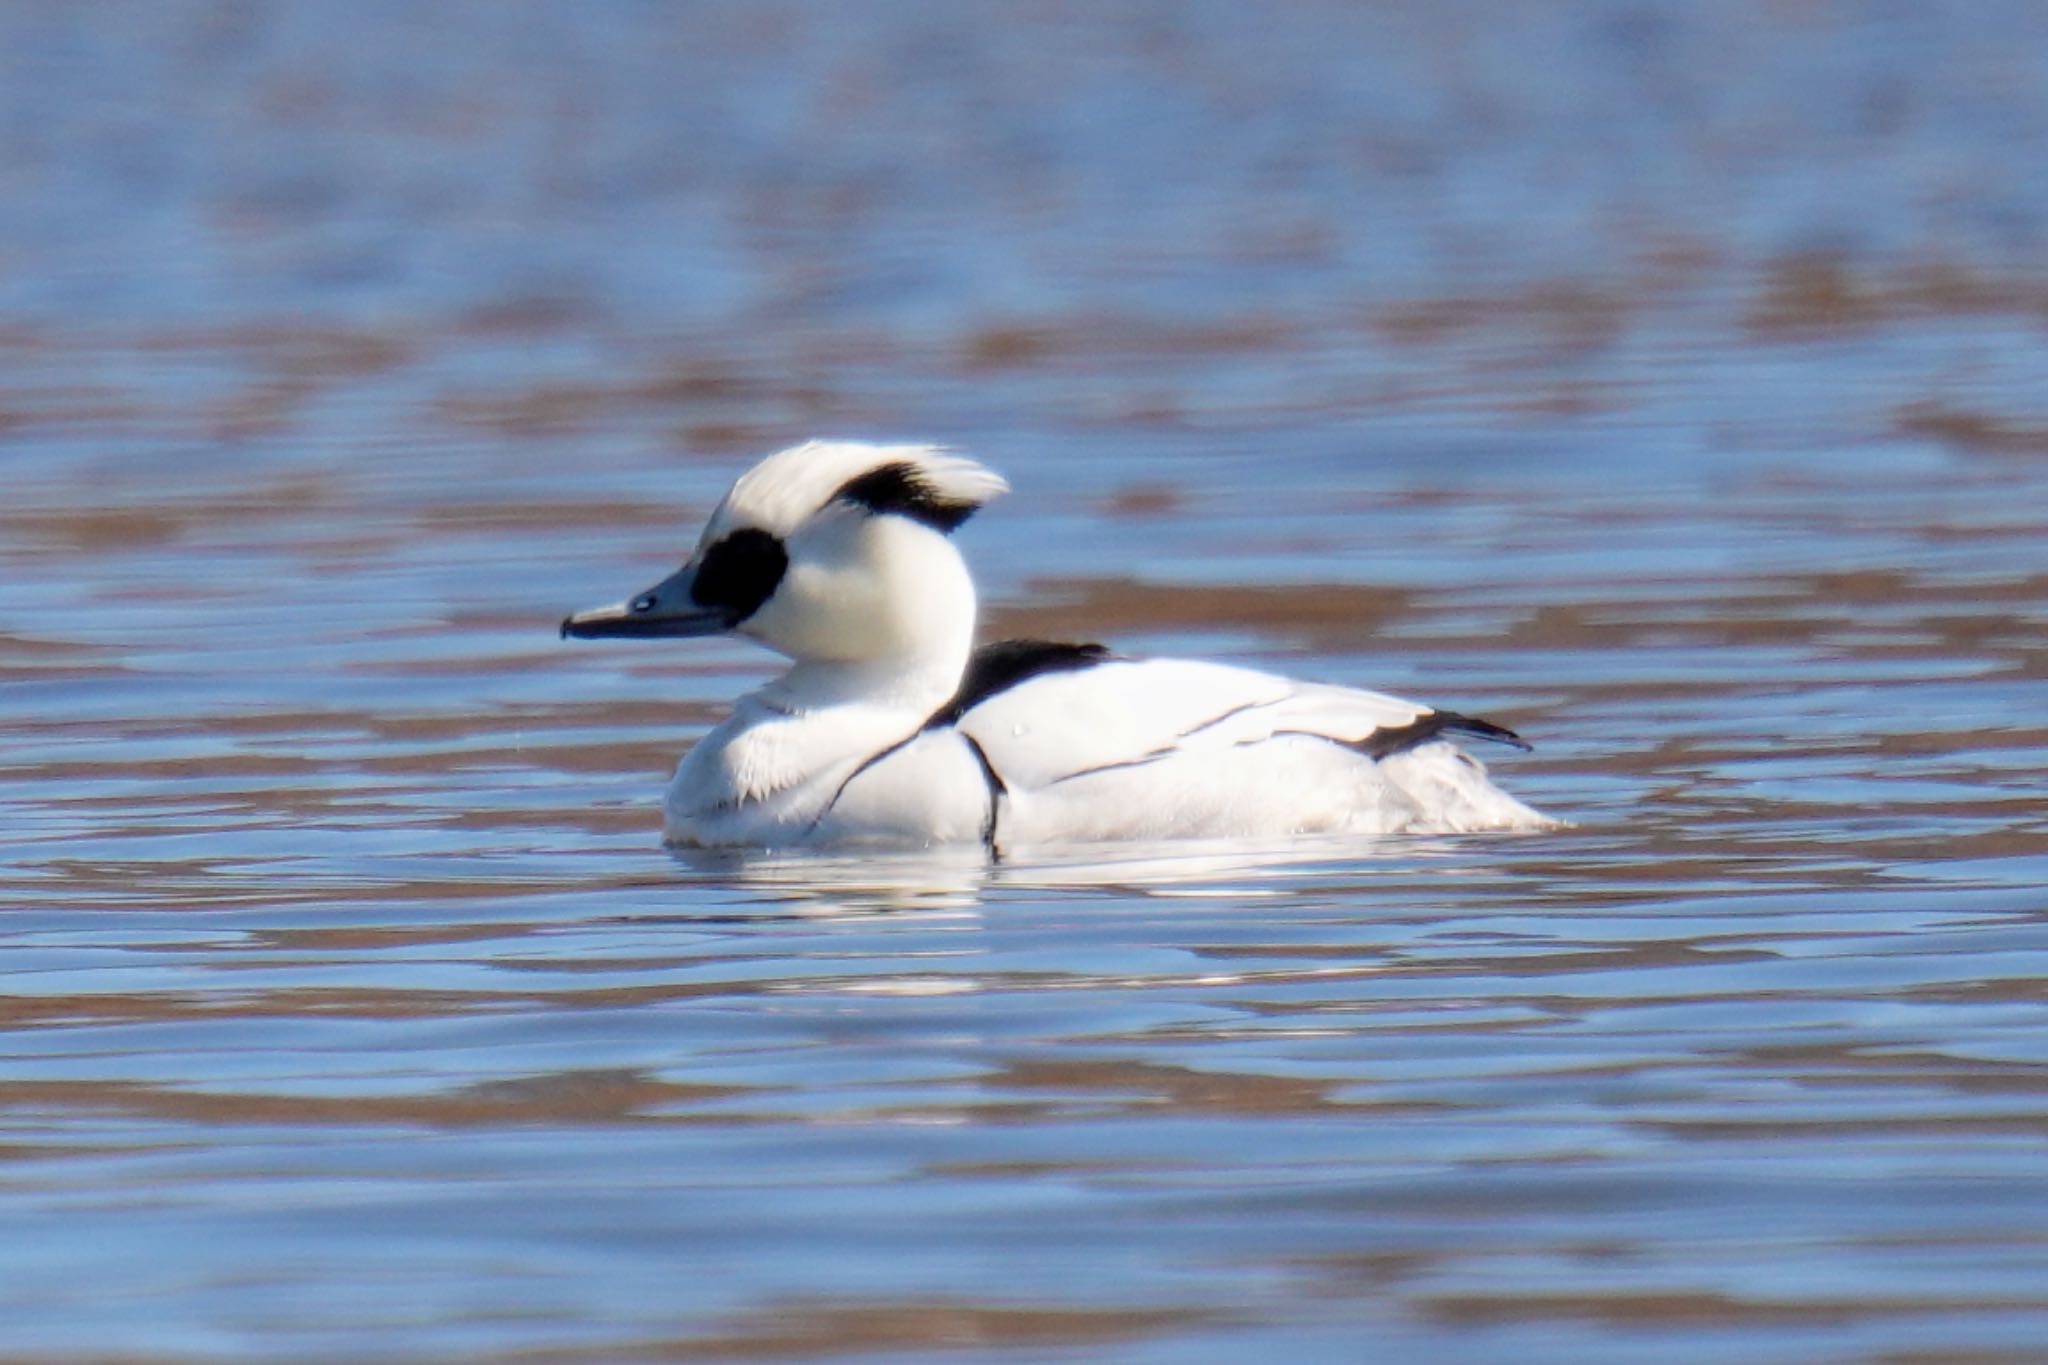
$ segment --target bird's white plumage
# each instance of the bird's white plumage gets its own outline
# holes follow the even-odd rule
[[[769,457],[741,478],[714,515],[691,563],[657,592],[685,582],[701,606],[722,545],[737,533],[772,538],[785,563],[761,569],[760,600],[736,601],[723,625],[791,656],[792,668],[739,703],[681,762],[664,807],[670,842],[711,846],[987,844],[990,849],[1115,839],[1264,838],[1310,832],[1386,833],[1541,827],[1555,823],[1493,786],[1476,760],[1433,731],[1445,718],[1427,705],[1215,663],[1059,655],[963,697],[974,624],[973,584],[946,532],[1008,485],[978,463],[931,447],[814,442]],[[697,608],[687,630],[662,628],[677,610],[650,595],[570,619],[564,632],[588,635],[704,633]]]
[[[898,462],[914,466],[919,478],[942,498],[979,506],[1008,491],[1009,484],[1002,476],[972,460],[935,445],[888,445],[843,441],[813,440],[766,457],[740,477],[709,521],[705,533],[707,541],[738,526],[753,526],[787,537],[805,524],[849,481],[882,465]]]
[[[1408,725],[1429,709],[1375,693],[1311,686],[1249,669],[1189,660],[1114,660],[1083,670],[1045,674],[995,695],[970,710],[958,724],[980,742],[1006,780],[1027,789],[1043,788],[1100,767],[1135,764],[1155,755],[1212,756],[1268,739],[1277,731],[1310,730],[1347,740],[1360,740],[1377,729]]]

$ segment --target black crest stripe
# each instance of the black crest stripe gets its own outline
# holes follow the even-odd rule
[[[834,493],[833,500],[859,505],[874,513],[902,515],[943,532],[951,532],[978,510],[978,502],[944,496],[914,463],[901,461],[881,465],[847,481]]]

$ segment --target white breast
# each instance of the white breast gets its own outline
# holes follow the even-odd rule
[[[988,820],[990,787],[964,736],[950,729],[925,731],[926,711],[856,702],[790,714],[755,694],[742,699],[733,715],[706,735],[682,760],[665,798],[665,838],[672,843],[708,846],[773,846],[855,844],[898,846],[981,841]]]

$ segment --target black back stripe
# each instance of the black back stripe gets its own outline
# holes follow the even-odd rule
[[[952,532],[978,509],[980,503],[945,496],[913,462],[900,461],[884,464],[846,481],[828,501],[850,502],[877,514],[890,513],[902,515],[942,532]]]
[[[1078,670],[1114,660],[1116,656],[1101,644],[1057,642],[1028,639],[1014,639],[985,644],[973,651],[955,694],[926,720],[924,729],[934,729],[955,724],[973,707],[1038,675]]]
[[[915,731],[875,752],[855,766],[808,826],[813,833],[833,810],[852,782],[871,768],[907,746],[922,733],[955,725],[971,707],[1032,677],[1047,673],[1085,668],[1115,658],[1105,646],[1092,643],[1069,643],[1021,639],[990,643],[973,651],[956,694]],[[997,794],[1008,790],[977,740],[961,731],[992,790],[986,842],[993,846]]]

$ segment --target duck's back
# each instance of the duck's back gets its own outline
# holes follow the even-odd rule
[[[1027,677],[965,708],[953,725],[979,749],[1000,789],[995,803],[997,838],[1006,845],[1134,838],[1259,837],[1323,831],[1378,833],[1538,826],[1549,822],[1487,781],[1481,766],[1441,736],[1461,732],[1513,740],[1500,728],[1383,694],[1300,682],[1250,669],[1185,660],[1102,660]]]

